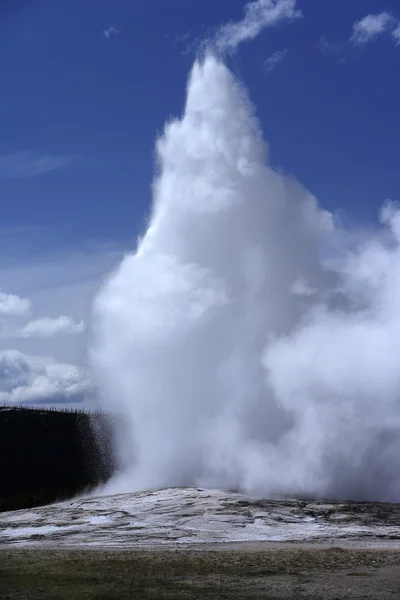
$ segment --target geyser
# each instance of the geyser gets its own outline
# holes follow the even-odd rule
[[[121,417],[117,435],[120,471],[109,489],[127,491],[168,486],[201,486],[240,490],[265,495],[311,495],[400,501],[399,453],[400,449],[400,246],[400,214],[389,204],[382,210],[382,228],[340,250],[343,234],[337,231],[331,214],[319,208],[316,199],[295,181],[269,168],[267,148],[246,91],[223,63],[211,55],[195,63],[189,80],[185,110],[181,119],[169,122],[157,144],[158,168],[150,223],[134,254],[127,256],[96,298],[94,306],[92,360],[104,404]]]

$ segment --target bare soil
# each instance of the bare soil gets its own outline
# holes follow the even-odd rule
[[[195,547],[128,551],[76,550],[0,549],[0,599],[83,600],[168,599],[239,600],[346,600],[400,600],[400,549],[371,549],[351,547],[330,547],[279,544],[274,547],[270,544],[242,545],[228,546],[206,545]]]

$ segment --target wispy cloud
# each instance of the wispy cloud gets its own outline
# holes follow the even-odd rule
[[[398,25],[396,28],[393,32],[393,37],[396,43],[396,45],[400,45],[400,21]]]
[[[183,43],[188,42],[188,41],[192,35],[192,34],[191,30],[189,30],[185,33],[175,35],[174,39],[173,40],[174,45],[178,45]]]
[[[275,52],[269,57],[264,61],[264,64],[265,72],[268,73],[272,72],[285,58],[288,52],[288,48],[283,50],[277,51]]]
[[[27,178],[41,175],[64,168],[74,162],[77,157],[72,155],[39,155],[29,151],[23,151],[7,154],[0,154],[0,177],[7,178]]]
[[[214,47],[221,53],[225,53],[234,52],[238,47],[242,43],[256,38],[264,29],[276,26],[284,21],[292,21],[301,17],[301,11],[296,8],[296,0],[256,0],[246,4],[244,8],[245,14],[244,18],[240,21],[236,22],[230,22],[221,26],[215,34],[212,42]]]
[[[62,315],[56,318],[44,317],[30,321],[21,329],[17,332],[16,337],[29,338],[34,337],[51,338],[60,335],[76,335],[84,332],[86,327],[84,321],[76,322],[70,317]]]
[[[335,42],[328,40],[326,36],[322,36],[316,45],[319,50],[325,54],[333,56],[338,55],[342,52],[344,44],[343,43]]]
[[[396,22],[392,15],[389,12],[385,11],[378,14],[370,14],[355,22],[353,26],[353,32],[350,40],[352,44],[358,46],[363,45],[375,39],[381,35],[389,31],[394,27]]]
[[[195,37],[192,31],[188,30],[187,32],[177,34],[171,38],[166,35],[165,38],[168,39],[172,39],[173,45],[179,47],[179,46],[183,47],[180,52],[182,56],[186,55],[192,52],[196,53],[198,50],[204,46],[204,39],[200,37]]]
[[[29,314],[31,306],[30,300],[21,297],[17,295],[0,292],[0,316],[21,316]]]
[[[114,26],[110,26],[108,29],[104,30],[103,31],[103,35],[108,39],[113,36],[116,36],[120,34],[120,31]]]

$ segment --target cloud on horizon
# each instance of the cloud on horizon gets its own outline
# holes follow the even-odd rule
[[[296,0],[256,0],[246,4],[244,8],[245,16],[241,21],[235,22],[229,22],[219,27],[211,41],[212,44],[217,51],[223,54],[233,52],[244,42],[255,39],[264,29],[276,26],[285,21],[293,21],[302,17],[302,13],[296,6]]]
[[[93,386],[91,382],[81,369],[74,365],[58,363],[49,357],[41,357],[28,355],[16,350],[6,350],[0,352],[0,404],[12,404],[35,403],[41,404],[74,403],[79,402],[93,395]]]
[[[47,228],[23,228],[13,230],[0,230],[0,280],[2,284],[0,299],[0,403],[34,403],[50,406],[59,404],[82,405],[93,393],[89,374],[86,369],[86,355],[87,333],[85,326],[90,320],[92,299],[106,276],[117,266],[127,250],[131,249],[132,240],[128,239],[117,243],[85,242],[82,246],[62,246],[62,235],[56,235],[53,245],[48,243]],[[22,360],[25,383],[21,384],[20,380],[10,373],[21,367]]]

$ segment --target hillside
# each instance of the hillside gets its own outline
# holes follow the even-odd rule
[[[113,466],[110,437],[102,434],[101,450],[98,441],[99,437],[96,433],[101,429],[105,435],[107,427],[104,419],[98,415],[90,415],[84,412],[0,407],[0,511],[13,510],[43,505],[59,500],[70,498],[82,491],[93,488],[98,484],[107,480],[112,472]]]

